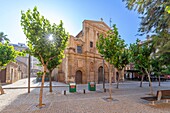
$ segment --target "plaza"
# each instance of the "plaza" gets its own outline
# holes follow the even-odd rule
[[[2,15],[0,19],[0,113],[170,113],[170,50],[170,0],[110,0],[106,1],[102,0],[97,1],[87,0],[82,1],[78,0],[73,1],[49,0],[38,0],[34,1],[26,0],[18,2],[15,0],[11,1],[5,0],[1,2],[0,11]]]
[[[53,82],[53,92],[51,93],[49,92],[49,88],[44,88],[43,97],[43,103],[47,105],[40,109],[35,106],[38,104],[39,92],[40,88],[31,88],[31,92],[29,94],[27,93],[28,89],[26,88],[21,89],[16,87],[23,87],[27,86],[27,79],[22,79],[10,85],[3,86],[6,93],[0,96],[0,112],[3,113],[12,113],[10,112],[17,113],[169,113],[170,107],[169,108],[170,103],[164,103],[163,101],[155,103],[157,105],[152,105],[147,101],[140,99],[142,97],[149,96],[150,91],[149,89],[148,82],[143,82],[143,88],[139,87],[139,82],[133,81],[126,81],[120,84],[119,89],[115,89],[116,85],[114,82],[112,86],[112,91],[113,101],[105,100],[109,96],[108,89],[106,93],[102,90],[102,84],[97,84],[96,91],[88,91],[87,84],[83,84],[77,85],[77,93],[69,93],[69,89],[67,84]],[[158,82],[153,82],[154,95],[158,89],[167,89],[170,87],[170,83],[167,81],[161,83],[161,86],[158,86]],[[31,87],[35,87],[40,86],[40,83],[36,83],[34,79],[31,79]],[[67,90],[66,95],[63,94],[64,90]],[[109,84],[106,84],[106,88],[109,89]],[[86,89],[86,94],[83,93],[83,89]],[[46,81],[45,86],[48,86],[48,83]],[[14,89],[8,89],[12,87]]]

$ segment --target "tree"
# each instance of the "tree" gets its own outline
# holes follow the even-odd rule
[[[49,78],[50,86],[50,90],[48,91],[52,92],[52,83],[51,76],[53,69],[54,69],[61,63],[63,58],[64,58],[64,57],[63,53],[62,55],[63,51],[61,51],[61,54],[60,54],[55,58],[49,62],[47,68],[49,71]]]
[[[128,63],[129,65],[129,52],[127,48],[125,47],[128,45],[126,45],[124,40],[120,38],[120,36],[118,32],[118,28],[117,30],[116,25],[114,25],[113,28],[113,35],[112,33],[113,37],[111,37],[117,39],[113,41],[115,41],[114,43],[112,42],[108,42],[114,44],[114,48],[111,48],[115,50],[114,51],[111,57],[112,57],[111,61],[111,65],[112,63],[113,65],[118,71],[117,86],[117,88],[119,88],[119,84],[120,76],[122,76],[122,72],[124,68]]]
[[[170,38],[169,40],[170,34],[169,32],[170,28],[170,1],[168,0],[124,0],[122,1],[126,3],[126,7],[130,10],[137,10],[141,17],[141,24],[139,30],[139,31],[141,35],[150,33],[154,34],[150,37],[158,37],[156,38],[160,41],[153,46],[157,47],[157,50],[161,51],[159,52],[164,52],[169,51],[170,47]]]
[[[41,107],[45,104],[42,103],[43,90],[44,84],[44,80],[49,62],[60,56],[65,48],[69,37],[68,33],[66,33],[64,27],[63,29],[63,24],[61,20],[59,25],[53,24],[50,23],[49,20],[45,19],[43,15],[42,17],[35,6],[32,12],[29,8],[25,14],[22,10],[21,13],[21,25],[23,29],[23,31],[27,38],[27,44],[29,48],[29,53],[33,56],[39,59],[43,67],[43,71],[44,73],[42,77],[42,81],[40,91],[39,101],[39,105],[37,106]],[[52,33],[53,39],[54,40],[49,40],[49,37]]]
[[[12,61],[14,61],[17,56],[17,55],[21,55],[19,54],[20,52],[15,51],[13,46],[9,46],[8,43],[9,42],[7,42],[3,44],[0,42],[0,69],[4,68],[6,65]]]
[[[169,10],[170,2],[169,0],[124,0],[122,1],[126,3],[126,7],[130,10],[137,10],[138,12],[141,16],[141,25],[139,29],[139,32],[144,33],[155,32],[157,33],[163,31],[168,31],[168,30],[170,27],[170,15],[168,14]]]
[[[151,81],[150,77],[151,63],[151,55],[153,46],[154,45],[146,42],[142,43],[141,42],[138,38],[136,41],[136,43],[130,44],[131,57],[131,61],[135,64],[135,68],[139,70],[141,70],[139,71],[143,74],[142,77],[141,82],[143,79],[143,75],[146,74],[147,74],[149,81],[151,94],[153,94],[152,84]]]
[[[169,31],[164,31],[166,32],[161,32],[157,34],[151,36],[150,38],[152,39],[152,43],[154,44],[153,47],[155,56],[160,56],[161,55],[170,53],[170,33],[167,32]]]
[[[7,35],[6,35],[2,32],[0,32],[0,42],[6,41],[10,41],[7,37],[6,39]]]
[[[163,73],[164,67],[163,68],[164,63],[163,65],[161,61],[164,60],[160,57],[155,57],[151,59],[151,63],[152,71],[154,74],[155,75],[159,78],[158,81],[159,79],[159,85],[160,87],[160,75],[164,74]]]
[[[7,42],[3,44],[0,42],[0,72],[1,70],[1,69],[5,68],[6,65],[12,61],[14,61],[17,56],[17,54],[18,56],[20,52],[15,51],[13,46],[9,46],[8,43],[9,42]],[[2,88],[2,86],[0,86],[0,91],[2,95],[4,92]]]
[[[165,11],[167,11],[170,15],[170,6],[166,6]]]
[[[130,55],[129,57],[130,53],[129,55],[129,50],[124,48],[121,48],[120,50],[115,53],[117,54],[114,54],[113,58],[115,58],[111,61],[113,61],[112,64],[113,64],[115,68],[117,68],[119,74],[118,75],[117,84],[117,88],[119,88],[119,84],[120,76],[124,76],[122,75],[122,71],[123,71],[125,66],[128,64],[129,64]],[[123,45],[119,45],[122,47],[124,47],[124,42],[123,44],[122,42]]]
[[[155,74],[159,77],[159,87],[160,85],[160,75],[167,74],[165,70],[167,70],[168,72],[169,68],[168,68],[170,64],[168,61],[170,60],[170,33],[169,35],[168,31],[164,31],[166,32],[160,32],[160,33],[156,35],[152,35],[151,38],[151,43],[153,43],[153,52],[152,65],[152,69]]]
[[[124,44],[124,40],[121,39],[118,33],[118,28],[117,30],[116,25],[113,25],[113,29],[108,31],[105,37],[102,33],[100,36],[98,41],[96,45],[97,45],[97,50],[98,48],[99,53],[103,55],[105,60],[116,67],[119,71],[124,68],[124,67],[127,63],[128,56],[126,56],[127,54],[127,50],[125,49],[126,45]],[[112,83],[111,79],[111,75],[109,73],[110,77],[110,99],[112,99],[111,92],[111,87]],[[117,82],[118,83],[119,79]],[[110,69],[110,66],[109,67]]]
[[[142,88],[143,79],[146,73],[145,72],[145,71],[140,64],[138,60],[139,58],[139,56],[138,55],[142,53],[140,53],[141,51],[139,47],[141,46],[139,46],[140,40],[137,39],[135,44],[130,44],[130,48],[129,48],[131,52],[130,51],[131,56],[130,54],[131,57],[130,62],[131,62],[135,65],[135,69],[139,71],[138,72],[141,76],[140,88],[141,86]],[[134,58],[135,56],[135,60]]]

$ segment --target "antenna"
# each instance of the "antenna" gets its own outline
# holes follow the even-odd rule
[[[109,20],[110,24],[110,29],[111,27],[112,21],[110,17],[110,22]]]

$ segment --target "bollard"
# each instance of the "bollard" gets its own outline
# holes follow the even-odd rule
[[[66,90],[64,90],[64,95],[66,95]]]
[[[85,88],[83,91],[85,95]]]

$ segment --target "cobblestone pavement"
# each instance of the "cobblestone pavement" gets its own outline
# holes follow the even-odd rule
[[[43,97],[43,103],[47,105],[46,106],[40,109],[36,107],[39,101],[39,93],[40,89],[39,88],[31,89],[31,93],[27,94],[27,89],[5,89],[5,94],[1,95],[0,96],[0,113],[170,113],[170,103],[168,103],[158,102],[155,106],[151,105],[149,105],[147,101],[139,99],[141,98],[139,97],[149,96],[146,94],[149,94],[149,90],[148,83],[146,82],[145,81],[142,88],[139,87],[139,82],[123,82],[125,83],[120,83],[120,85],[119,89],[116,89],[116,84],[113,84],[112,88],[113,88],[112,93],[113,101],[106,100],[109,96],[108,89],[105,94],[102,90],[102,84],[97,84],[97,91],[93,92],[94,91],[88,91],[87,89],[87,85],[78,85],[77,88],[77,92],[75,93],[70,93],[69,94],[67,85],[64,86],[66,87],[54,87],[52,93],[49,93],[49,89],[48,88],[44,88]],[[169,89],[170,87],[170,82],[163,82],[159,87],[157,82],[154,82],[153,85],[154,92],[155,94],[158,89]],[[67,90],[67,95],[63,95],[63,90]],[[86,89],[86,94],[83,94],[83,89]],[[106,88],[109,88],[108,84],[106,84]],[[54,83],[52,83],[56,85],[58,84]],[[48,83],[45,84],[48,85]]]

